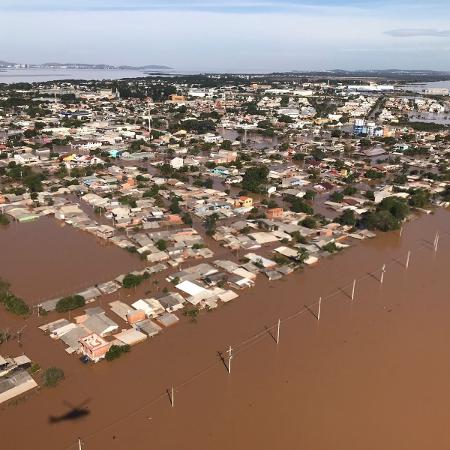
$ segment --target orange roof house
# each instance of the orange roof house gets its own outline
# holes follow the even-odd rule
[[[250,197],[244,196],[240,196],[239,198],[235,200],[235,207],[253,207],[253,199]]]
[[[129,324],[132,325],[147,318],[145,312],[141,310],[136,310],[132,311],[129,311],[126,316]]]
[[[172,94],[170,97],[170,100],[173,102],[185,102],[185,97],[181,95]]]
[[[165,222],[170,225],[176,225],[183,224],[183,221],[180,215],[178,214],[169,214],[165,216]]]
[[[266,211],[266,218],[269,219],[279,218],[282,217],[283,213],[283,208],[271,208]]]
[[[111,344],[95,333],[92,334],[80,339],[81,349],[83,353],[90,359],[95,362],[97,362],[105,357],[106,354],[109,349]]]

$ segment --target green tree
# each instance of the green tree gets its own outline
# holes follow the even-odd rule
[[[217,213],[213,213],[205,218],[204,222],[204,226],[207,234],[210,236],[214,234],[216,230],[217,222],[219,218],[218,214]]]
[[[345,196],[351,196],[357,193],[357,188],[356,188],[353,186],[349,185],[345,187],[342,192]]]
[[[301,225],[307,228],[311,229],[315,229],[317,225],[316,220],[312,217],[306,217],[301,223]]]
[[[230,150],[232,146],[232,142],[229,140],[224,140],[221,144],[221,148],[226,150]]]
[[[167,250],[167,242],[163,239],[159,239],[155,244],[157,248],[161,251],[163,251]]]
[[[72,295],[74,296],[70,296],[62,298],[58,301],[55,308],[57,312],[65,312],[79,308],[85,305],[85,300],[83,296],[79,295]]]
[[[181,213],[181,209],[179,205],[179,201],[177,197],[173,197],[170,204],[169,208],[170,210],[173,214],[177,214]]]
[[[312,215],[314,212],[313,208],[307,203],[303,200],[297,197],[293,196],[287,196],[286,201],[290,203],[290,210],[296,213],[300,213],[301,212]]]
[[[305,262],[309,257],[309,253],[305,248],[301,247],[298,249],[297,258],[299,264],[304,264]]]
[[[332,193],[331,193],[329,197],[329,199],[333,202],[341,203],[343,201],[344,197],[343,193],[339,192],[340,191],[336,191]]]
[[[340,251],[334,242],[330,242],[328,243],[322,247],[322,250],[326,251],[330,253],[334,253],[338,251]]]
[[[260,192],[261,185],[267,184],[268,179],[269,169],[265,166],[255,166],[247,169],[243,177],[242,188],[247,191],[256,193]]]
[[[316,196],[316,192],[312,190],[307,190],[303,198],[308,201],[313,201]]]
[[[136,287],[141,284],[144,279],[144,276],[132,274],[131,273],[126,275],[125,274],[124,280],[123,278],[122,284],[124,288],[128,289]]]
[[[108,361],[112,361],[118,358],[124,353],[128,353],[130,350],[130,346],[126,344],[124,345],[112,345],[107,352],[105,356],[106,360]]]
[[[384,174],[373,169],[369,169],[365,174],[365,177],[370,179],[375,180],[384,178]]]
[[[407,217],[409,213],[409,209],[408,205],[405,200],[397,197],[388,197],[383,199],[381,203],[378,205],[377,210],[380,211],[389,211],[397,220],[402,221]]]
[[[354,211],[349,209],[345,209],[342,214],[339,217],[337,221],[343,225],[351,226],[353,227],[355,226],[357,221],[355,215]]]
[[[417,189],[410,191],[409,205],[413,207],[419,208],[423,208],[427,207],[430,203],[430,192],[424,189]]]
[[[55,367],[51,367],[47,369],[46,369],[44,373],[44,385],[48,387],[54,387],[59,384],[59,382],[63,380],[65,376],[63,370],[59,368]]]
[[[10,222],[8,218],[5,214],[0,213],[0,225],[8,225]]]
[[[183,212],[182,218],[183,222],[187,225],[191,225],[190,226],[193,224],[193,220],[191,215],[187,212],[185,212],[184,214]]]
[[[398,219],[391,214],[388,210],[380,210],[382,211],[372,212],[366,213],[363,217],[362,222],[368,229],[373,230],[378,230],[386,232],[392,230],[398,229],[400,227]]]

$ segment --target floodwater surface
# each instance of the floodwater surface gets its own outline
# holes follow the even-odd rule
[[[449,213],[439,209],[434,215],[423,216],[405,226],[402,235],[395,231],[366,241],[299,273],[292,274],[283,281],[270,282],[260,277],[255,288],[240,292],[240,298],[209,313],[202,313],[195,324],[185,320],[132,350],[117,361],[85,366],[64,352],[62,345],[49,339],[35,327],[59,316],[31,318],[20,350],[44,366],[57,365],[64,368],[67,377],[58,387],[34,393],[18,405],[7,406],[0,410],[2,449],[16,450],[29,448],[51,450],[77,449],[77,440],[80,436],[87,450],[192,450],[224,450],[247,449],[270,450],[414,450],[450,448],[448,425],[450,414],[450,301],[449,278],[450,256]],[[80,420],[49,421],[49,417],[66,417],[72,406],[89,411]],[[229,374],[217,351],[225,352],[229,345],[233,350],[232,368]],[[438,252],[433,252],[432,243],[437,230],[441,231]],[[171,407],[167,392],[174,385],[175,405]],[[19,351],[12,342],[0,350],[12,353]],[[281,318],[279,345],[275,341],[277,320]],[[355,298],[351,302],[351,289],[354,278],[356,282]],[[322,300],[320,321],[317,320],[319,296]],[[406,271],[406,254],[411,252],[410,266]],[[380,282],[383,263],[386,267],[384,282]]]
[[[137,255],[132,255],[120,248],[88,233],[77,229],[49,217],[43,217],[33,222],[25,223],[12,223],[6,227],[0,227],[0,278],[10,282],[12,291],[29,302],[33,303],[75,293],[99,283],[111,280],[121,274],[129,272],[143,266]]]

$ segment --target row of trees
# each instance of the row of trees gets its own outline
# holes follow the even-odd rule
[[[363,215],[362,220],[363,225],[372,230],[389,231],[399,229],[403,220],[405,220],[409,213],[410,209],[406,200],[396,197],[389,197],[382,200],[382,201],[377,207],[375,211],[371,211]]]
[[[85,305],[85,300],[83,296],[79,295],[72,295],[74,296],[69,296],[61,298],[56,305],[56,311],[62,313],[60,312],[65,312],[73,310],[81,307]]]
[[[6,310],[14,314],[21,316],[25,316],[30,313],[30,309],[28,305],[20,298],[14,295],[10,290],[10,284],[4,280],[0,279],[0,301],[3,305]]]

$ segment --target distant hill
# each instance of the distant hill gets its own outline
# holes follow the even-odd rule
[[[105,64],[97,64],[75,63],[63,63],[49,62],[42,64],[38,65],[34,65],[34,67],[49,68],[57,68],[80,69],[90,69],[111,70],[115,69],[128,70],[171,70],[172,68],[168,66],[160,65],[131,66],[127,65],[123,65],[117,66]]]
[[[327,78],[334,78],[338,79],[347,78],[376,78],[385,80],[415,82],[428,82],[445,80],[450,79],[450,71],[420,70],[386,69],[360,70],[354,70],[332,69],[334,70],[310,71],[306,71],[294,70],[288,73],[297,76]]]
[[[9,67],[15,65],[15,63],[8,62],[4,61],[0,61],[0,67]]]
[[[51,69],[85,69],[108,70],[120,69],[121,70],[139,70],[143,71],[148,70],[174,70],[171,67],[163,65],[149,65],[137,66],[123,65],[117,66],[106,64],[71,63],[48,62],[41,64],[33,64],[21,63],[22,66],[33,68]],[[0,60],[0,68],[4,68],[16,66],[19,64]]]
[[[293,70],[292,73],[305,74],[325,74],[344,75],[348,76],[357,74],[372,75],[380,74],[389,75],[443,75],[441,74],[449,75],[450,72],[446,71],[424,70],[414,70],[392,69],[383,69],[361,70],[353,70],[335,69],[330,70],[314,71],[307,71]]]
[[[117,67],[120,69],[127,70],[173,70],[173,68],[168,66],[162,65],[148,65],[135,67],[131,66],[128,66],[124,65],[126,66],[121,66]]]

